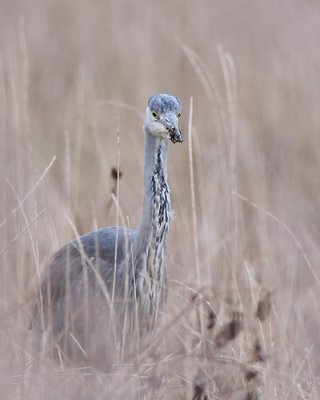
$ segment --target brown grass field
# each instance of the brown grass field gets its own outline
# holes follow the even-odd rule
[[[0,5],[0,329],[0,399],[80,399],[219,399],[223,400],[320,399],[320,112],[320,52],[320,3],[312,0],[229,1],[215,0],[122,1],[55,0],[1,1]],[[156,332],[149,340],[138,361],[127,359],[106,375],[89,368],[67,367],[47,359],[37,372],[32,367],[35,356],[30,345],[30,325],[33,294],[40,275],[52,253],[75,236],[98,227],[117,224],[117,209],[111,195],[114,187],[110,172],[120,159],[121,176],[119,198],[124,223],[132,227],[139,225],[142,196],[144,139],[142,129],[145,106],[149,96],[158,92],[173,93],[182,99],[185,109],[180,123],[186,137],[183,145],[170,145],[169,176],[175,218],[171,224],[168,242],[169,296]]]

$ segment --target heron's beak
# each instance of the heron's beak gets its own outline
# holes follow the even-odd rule
[[[181,143],[183,142],[183,138],[182,133],[179,129],[178,124],[178,119],[176,115],[174,114],[167,114],[169,115],[164,115],[161,119],[162,124],[165,126],[168,131],[170,139],[173,143]]]

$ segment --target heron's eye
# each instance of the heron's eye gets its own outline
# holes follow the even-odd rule
[[[180,118],[181,117],[181,113],[179,113],[181,112],[177,113],[177,117]]]
[[[152,114],[154,118],[158,118],[158,114],[156,112],[152,112]]]

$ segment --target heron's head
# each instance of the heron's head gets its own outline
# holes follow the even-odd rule
[[[167,94],[156,94],[149,99],[146,111],[145,127],[147,131],[155,137],[170,139],[174,143],[183,141],[182,134],[178,125],[178,120],[181,114],[182,104],[179,98],[175,96]]]

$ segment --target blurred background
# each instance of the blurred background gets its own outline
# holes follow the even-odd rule
[[[320,4],[316,1],[283,0],[226,2],[220,0],[176,1],[31,0],[0,2],[0,235],[1,366],[11,376],[25,372],[26,340],[30,318],[30,291],[53,252],[77,234],[116,223],[116,208],[111,197],[114,185],[110,170],[120,161],[121,178],[119,196],[124,223],[135,228],[139,224],[142,196],[144,141],[142,126],[147,99],[154,93],[167,92],[180,96],[184,105],[181,125],[186,141],[181,145],[170,145],[169,176],[175,218],[172,222],[168,242],[168,269],[170,293],[165,315],[170,318],[188,298],[184,288],[214,291],[220,299],[232,289],[227,304],[241,303],[245,312],[265,289],[273,291],[273,309],[265,340],[270,356],[266,376],[274,390],[265,398],[298,398],[303,391],[315,400],[319,394],[320,321],[319,317],[320,157],[319,70]],[[192,118],[192,144],[187,134],[190,114]],[[8,381],[11,395],[20,385]]]

